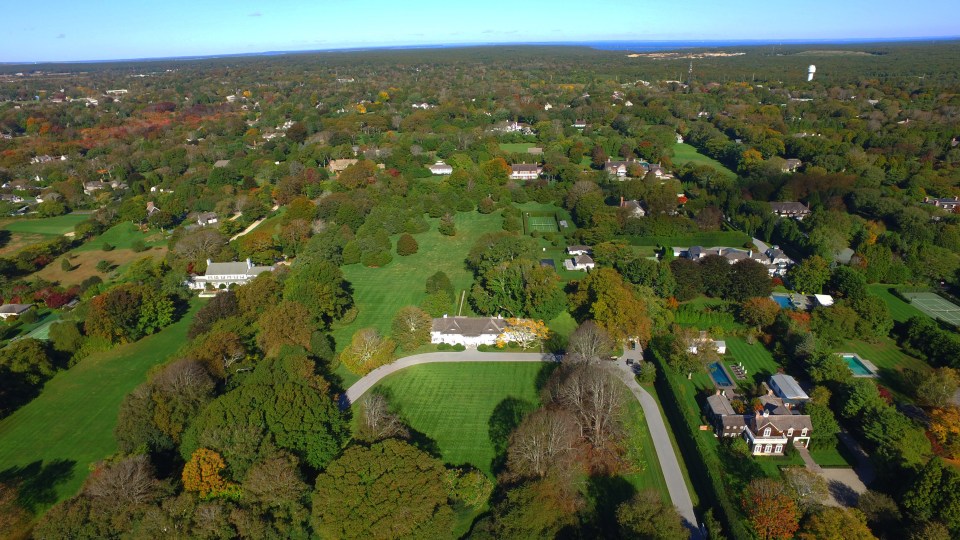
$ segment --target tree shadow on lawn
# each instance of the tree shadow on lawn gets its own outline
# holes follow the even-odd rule
[[[593,476],[587,480],[587,495],[594,509],[593,518],[590,523],[585,523],[583,532],[588,533],[583,537],[606,538],[617,538],[617,525],[616,512],[619,505],[631,499],[637,490],[633,485],[621,476]]]
[[[75,473],[76,460],[56,459],[45,464],[41,461],[36,461],[24,466],[14,466],[0,472],[0,481],[16,487],[18,494],[18,504],[32,513],[36,512],[37,507],[55,503],[58,498],[56,491],[58,485],[71,479]]]
[[[491,463],[491,472],[497,474],[505,468],[506,462],[506,453],[511,433],[519,426],[525,416],[537,408],[535,404],[525,400],[513,397],[508,397],[500,401],[494,409],[488,421],[488,434],[494,450],[494,457]]]

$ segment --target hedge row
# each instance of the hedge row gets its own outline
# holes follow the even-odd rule
[[[672,427],[681,426],[685,428],[674,431],[695,488],[701,495],[701,501],[713,501],[728,536],[736,540],[747,540],[755,537],[744,525],[744,518],[737,505],[731,498],[727,490],[723,479],[717,471],[723,471],[723,464],[715,450],[706,445],[700,434],[699,428],[701,421],[699,414],[685,406],[682,398],[684,385],[679,376],[669,366],[656,347],[652,346],[648,349],[652,354],[662,376],[656,377],[655,386],[664,406],[664,412]]]

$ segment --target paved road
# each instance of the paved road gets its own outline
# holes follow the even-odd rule
[[[345,393],[347,404],[353,403],[383,378],[398,371],[412,366],[433,363],[476,362],[529,362],[556,361],[555,356],[551,354],[531,353],[481,353],[474,351],[466,352],[440,352],[415,355],[403,358],[374,370],[354,383]]]
[[[757,248],[760,253],[766,253],[766,252],[769,247],[767,244],[757,238],[752,238],[752,242]]]
[[[660,464],[672,502],[691,530],[691,540],[697,540],[701,538],[697,520],[690,495],[684,480],[677,456],[670,441],[666,426],[657,404],[650,394],[637,383],[630,366],[626,365],[625,359],[630,358],[637,359],[641,358],[641,351],[626,350],[620,360],[615,363],[615,372],[623,381],[642,406]],[[445,352],[429,353],[402,358],[392,363],[376,369],[360,379],[347,390],[341,405],[348,406],[358,399],[384,377],[412,366],[433,363],[466,362],[528,362],[557,361],[553,354],[529,353],[481,353],[469,351],[467,352]]]
[[[702,538],[690,495],[676,454],[670,440],[664,420],[656,401],[645,389],[638,384],[631,367],[624,362],[628,359],[638,362],[642,359],[642,352],[638,350],[625,349],[622,358],[615,364],[617,373],[642,406],[666,484],[672,501],[691,532],[691,540],[697,540]]]

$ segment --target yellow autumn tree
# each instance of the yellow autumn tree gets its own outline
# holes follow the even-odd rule
[[[240,493],[238,485],[228,481],[221,476],[221,472],[226,466],[224,461],[220,454],[207,448],[199,448],[192,455],[190,460],[185,464],[182,474],[182,479],[185,490],[199,492],[201,498],[210,499],[219,497],[232,498],[238,498]]]
[[[509,318],[504,332],[498,336],[496,343],[497,347],[502,348],[511,342],[516,343],[523,349],[527,349],[540,344],[549,336],[549,330],[543,321],[531,319]]]
[[[930,431],[936,441],[941,446],[948,457],[953,458],[960,457],[960,408],[953,406],[934,409],[931,414],[931,422]]]

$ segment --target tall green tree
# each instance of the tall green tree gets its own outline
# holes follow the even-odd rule
[[[449,502],[450,495],[444,481],[446,472],[441,462],[407,443],[396,439],[388,439],[368,447],[359,445],[350,447],[337,459],[329,464],[317,478],[313,496],[312,521],[315,531],[325,538],[343,539],[390,538],[442,538],[451,536],[454,514]]]

